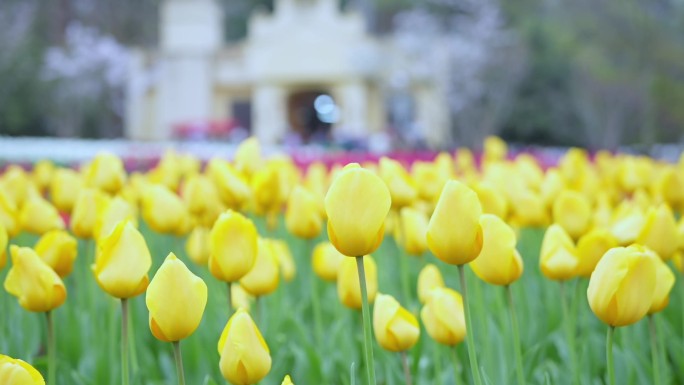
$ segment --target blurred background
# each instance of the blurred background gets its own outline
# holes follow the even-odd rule
[[[486,135],[496,134],[513,143],[615,149],[626,144],[647,148],[659,143],[678,143],[684,139],[684,0],[561,1],[553,0],[130,0],[2,0],[0,10],[0,136],[36,136],[82,138],[123,138],[133,141],[186,141],[233,142],[252,134],[268,144],[340,144],[348,148],[367,147],[370,142],[386,148],[437,149],[459,146],[479,146]]]

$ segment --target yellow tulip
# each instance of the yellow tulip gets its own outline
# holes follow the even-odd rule
[[[316,245],[314,249],[312,259],[313,271],[322,279],[328,281],[335,282],[337,279],[340,266],[345,257],[345,256],[338,251],[330,242],[325,241]]]
[[[456,149],[454,163],[455,161],[456,170],[461,174],[466,173],[470,171],[475,169],[476,165],[474,156],[472,152],[469,148],[463,147]],[[442,156],[444,164],[447,164],[446,156]],[[449,163],[452,168],[451,164],[451,160],[449,156]],[[440,157],[442,154],[449,155],[444,153],[439,153]],[[438,159],[434,160],[437,161]]]
[[[650,185],[651,178],[653,174],[653,167],[652,160],[644,156],[635,157],[631,156],[626,156],[621,161],[617,176],[619,184],[625,191],[632,192]]]
[[[21,207],[25,199],[29,196],[29,192],[32,186],[31,181],[24,170],[20,166],[14,165],[10,165],[5,171],[0,180],[0,189],[6,190],[7,198],[16,207]]]
[[[251,270],[257,257],[257,231],[252,221],[235,211],[229,210],[219,216],[210,233],[210,247],[209,270],[213,276],[222,281],[233,282],[242,278]]]
[[[208,226],[212,226],[218,216],[223,211],[221,201],[216,187],[208,177],[201,175],[195,175],[189,179],[184,183],[181,195],[184,202],[188,209],[189,213],[198,218],[200,218],[204,221],[203,225]]]
[[[484,154],[483,154],[485,162],[499,161],[505,159],[508,151],[506,142],[500,138],[495,136],[487,136],[484,141]]]
[[[424,305],[428,301],[433,289],[445,287],[445,285],[443,277],[437,266],[433,264],[427,264],[420,272],[418,276],[417,288],[419,301]]]
[[[0,270],[1,270],[5,267],[7,258],[6,253],[6,251],[9,239],[8,234],[4,226],[0,222]]]
[[[182,177],[179,166],[178,156],[174,150],[167,150],[163,155],[157,165],[147,173],[148,178],[151,183],[162,185],[171,190],[176,191],[180,182],[181,177]]]
[[[59,229],[63,229],[65,225],[57,209],[46,200],[41,197],[38,196],[27,199],[24,203],[19,214],[19,220],[22,230],[36,234],[43,234],[51,230]]]
[[[235,153],[234,163],[237,170],[248,176],[252,176],[262,166],[261,149],[259,141],[256,137],[251,137],[240,143]]]
[[[601,259],[592,274],[587,292],[590,307],[597,317],[605,323],[613,327],[629,325],[635,323],[645,316],[652,304],[656,287],[656,259],[643,247],[634,245],[626,248],[619,247],[609,250]]]
[[[576,240],[587,231],[591,223],[592,215],[591,206],[589,202],[581,193],[569,190],[564,190],[559,194],[554,203],[552,209],[554,222],[563,227],[570,237]]]
[[[675,283],[675,276],[670,267],[656,255],[654,258],[656,261],[656,283],[654,293],[653,300],[649,309],[648,314],[659,312],[667,306],[669,302],[669,295]]]
[[[517,155],[513,164],[516,171],[519,176],[525,183],[529,187],[535,190],[539,190],[542,184],[544,178],[544,174],[535,157],[530,154],[522,153]]]
[[[287,205],[287,209],[285,215],[285,222],[287,230],[296,237],[307,239],[315,238],[321,231],[323,223],[323,219],[320,213],[319,202],[315,195],[300,186],[296,186],[290,195]]]
[[[235,209],[241,208],[250,198],[252,194],[249,184],[244,177],[230,165],[227,161],[219,159],[211,159],[207,166],[207,173],[213,182],[219,194],[220,199],[230,208]]]
[[[45,381],[39,371],[29,364],[19,359],[14,359],[8,356],[0,354],[0,383],[4,385],[45,385]]]
[[[378,294],[373,309],[373,329],[377,340],[381,347],[392,352],[399,352],[408,350],[415,345],[418,340],[420,333],[420,328],[417,320],[414,315],[400,305],[398,301],[390,295]]]
[[[65,302],[67,295],[66,289],[61,279],[31,248],[12,245],[10,251],[13,265],[5,279],[4,286],[7,292],[18,298],[20,306],[29,311],[38,312],[47,312],[60,306]]]
[[[541,197],[544,202],[548,207],[552,207],[553,204],[556,199],[565,188],[564,181],[562,176],[558,169],[549,169],[545,174],[540,189]]]
[[[320,198],[321,205],[328,190],[328,171],[326,166],[320,162],[312,162],[307,169],[305,176],[304,184],[306,188]],[[322,207],[323,215],[325,215],[324,207]]]
[[[412,204],[418,197],[418,193],[410,176],[401,164],[397,161],[386,157],[381,157],[379,164],[379,175],[386,184],[391,196],[392,204],[394,207],[399,208]]]
[[[384,222],[391,206],[391,199],[389,191],[383,181],[377,176],[371,172],[362,168],[357,164],[348,164],[338,175],[330,187],[325,199],[325,206],[328,218],[328,233],[330,241],[342,254],[352,257],[364,256],[373,252],[380,246],[384,236]]]
[[[294,385],[294,383],[292,381],[290,376],[288,375],[287,374],[284,378],[282,383],[280,384],[283,385]]]
[[[16,206],[13,201],[5,191],[0,186],[0,223],[6,230],[10,238],[17,235],[21,230],[19,222],[18,213]]]
[[[242,286],[238,282],[230,283],[230,291],[232,308],[235,310],[242,308],[249,310],[252,300],[254,299],[252,295],[246,292]]]
[[[125,220],[118,223],[109,234],[100,240],[93,270],[98,283],[105,292],[117,298],[125,299],[137,296],[145,291],[149,283],[148,272],[152,263],[150,253],[144,238],[130,221]]]
[[[508,210],[508,202],[505,195],[496,189],[496,188],[491,182],[484,181],[477,184],[474,189],[478,196],[478,198],[481,203],[483,213],[487,213],[496,215],[503,219],[507,218]]]
[[[417,191],[420,198],[431,202],[436,200],[448,179],[449,178],[440,173],[433,163],[417,161],[413,163],[411,170],[412,178],[414,180]]]
[[[425,327],[428,334],[432,338],[439,343],[451,346],[458,344],[465,338],[467,332],[464,313],[463,300],[461,295],[457,291],[444,287],[439,287],[434,289],[429,297],[427,302],[421,310],[421,319]]]
[[[427,249],[426,233],[428,225],[428,220],[422,212],[410,207],[403,207],[400,212],[400,222],[398,227],[400,236],[400,242],[408,254],[418,256],[422,255]]]
[[[429,222],[427,233],[427,244],[434,255],[441,260],[449,264],[462,265],[474,260],[478,255],[482,247],[482,231],[479,221],[482,211],[480,203],[476,193],[464,184],[453,180],[445,185],[433,214]]]
[[[94,229],[94,234],[97,240],[107,236],[120,221],[127,220],[137,227],[137,216],[134,208],[127,201],[117,195],[115,198],[111,199],[107,198],[96,200],[97,205],[96,208],[97,214]]]
[[[187,239],[185,249],[190,259],[196,264],[205,267],[209,259],[210,251],[210,230],[202,226],[198,226],[193,229]]]
[[[572,278],[577,275],[577,269],[579,264],[579,260],[576,248],[572,240],[565,230],[559,224],[554,224],[547,229],[543,239],[540,255],[540,266],[543,274],[548,278],[554,280],[566,280]]]
[[[254,296],[263,296],[271,293],[278,288],[279,280],[278,260],[276,258],[273,246],[270,240],[260,238],[258,241],[258,250],[256,259],[251,270],[240,279],[240,284],[246,292]]]
[[[110,194],[115,194],[122,188],[126,179],[126,173],[124,169],[123,163],[120,158],[113,154],[109,153],[99,153],[93,160],[89,166],[85,175],[86,184],[90,187],[94,187]]]
[[[37,187],[39,191],[45,191],[50,184],[55,170],[55,165],[49,160],[44,159],[37,162],[34,166],[32,172],[32,178],[36,187]]]
[[[248,313],[243,309],[239,309],[229,320],[221,335],[218,345],[218,350],[221,357],[219,364],[222,375],[230,382],[235,385],[248,385],[255,384],[264,378],[269,372],[271,368],[271,362],[270,351],[259,330]]]
[[[97,207],[105,204],[106,196],[98,190],[89,188],[84,188],[79,193],[75,202],[72,213],[70,226],[73,233],[78,237],[86,239],[93,238],[95,234],[95,226],[97,215]]]
[[[340,265],[337,280],[337,286],[338,296],[342,304],[353,309],[361,309],[362,305],[361,291],[357,268],[357,263],[355,258],[344,258]],[[369,304],[374,302],[378,290],[377,273],[377,267],[373,258],[369,254],[363,258],[367,288],[368,300]]]
[[[587,233],[580,238],[577,244],[577,254],[579,258],[579,262],[577,268],[577,275],[584,277],[590,277],[601,257],[609,250],[618,246],[617,240],[605,229],[596,228]]]
[[[175,193],[160,185],[151,185],[143,192],[142,199],[142,215],[146,223],[155,231],[159,233],[182,235],[189,230],[189,214],[185,205],[181,199]]]
[[[650,209],[647,214],[645,223],[636,239],[636,243],[646,246],[656,252],[660,258],[666,261],[670,259],[679,246],[678,242],[679,236],[676,221],[672,212],[667,204],[662,204],[657,207]]]
[[[79,173],[71,169],[65,168],[61,168],[56,171],[50,183],[50,197],[53,204],[62,212],[71,213],[75,204],[77,198],[83,186],[83,181]]]
[[[509,285],[521,277],[523,271],[523,262],[521,257],[516,249],[516,236],[514,231],[501,219],[497,216],[490,214],[483,214],[480,220],[483,232],[483,246],[479,256],[469,264],[476,275],[485,282],[496,285]]]
[[[146,299],[146,304],[149,311],[149,326],[152,333],[157,339],[167,342],[174,342],[188,337],[195,331],[201,322],[207,301],[207,286],[201,278],[193,274],[182,261],[177,258],[174,254],[170,253],[158,270],[147,288]]]
[[[36,253],[62,278],[70,274],[73,268],[74,262],[77,256],[77,249],[78,247],[77,240],[67,232],[63,230],[54,230],[44,234],[39,240],[35,246]]]
[[[644,214],[641,208],[632,202],[627,202],[625,201],[617,207],[613,214],[610,227],[611,234],[617,239],[620,245],[628,245],[635,242],[645,223],[646,219]]]
[[[508,193],[509,197],[512,214],[512,220],[522,226],[546,226],[549,222],[549,213],[543,199],[540,194],[526,187],[513,189]]]
[[[278,263],[279,269],[283,277],[286,282],[291,282],[295,278],[296,272],[296,265],[288,244],[284,241],[279,239],[272,239],[271,242],[273,249],[274,254],[276,257]]]

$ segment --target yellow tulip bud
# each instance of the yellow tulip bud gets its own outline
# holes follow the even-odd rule
[[[431,202],[435,201],[449,178],[442,175],[433,163],[417,161],[413,163],[411,173],[420,198]]]
[[[569,190],[564,190],[559,194],[554,203],[552,209],[554,222],[563,227],[570,237],[576,240],[587,231],[591,223],[592,216],[591,205],[585,196],[577,192]]]
[[[255,384],[265,377],[271,369],[271,362],[270,351],[259,330],[248,313],[243,309],[239,309],[229,320],[221,335],[218,345],[218,350],[221,357],[219,364],[222,375],[230,382],[235,385],[248,385]]]
[[[418,193],[409,175],[402,165],[398,161],[385,157],[381,157],[379,164],[379,175],[386,184],[391,196],[392,206],[399,208],[410,205],[417,199]]]
[[[219,159],[212,159],[207,166],[207,173],[213,182],[219,194],[220,199],[230,208],[237,209],[241,208],[250,198],[252,194],[249,184],[244,177],[231,166],[227,161]]]
[[[43,234],[51,230],[59,229],[63,229],[65,225],[57,209],[46,200],[41,197],[37,196],[29,198],[25,201],[20,211],[19,218],[20,223],[23,230],[35,234]]]
[[[577,268],[577,275],[584,277],[590,277],[596,266],[599,261],[606,252],[611,249],[618,246],[618,242],[607,230],[597,228],[587,233],[580,238],[577,244],[577,254],[579,258],[579,262]]]
[[[243,173],[248,176],[254,175],[256,171],[261,168],[263,161],[261,157],[261,147],[259,141],[256,137],[250,137],[240,143],[235,153],[234,163],[238,171]]]
[[[659,312],[667,306],[669,302],[669,295],[675,283],[675,276],[670,267],[656,255],[654,258],[656,261],[656,284],[652,303],[649,309],[648,314]]]
[[[149,326],[152,333],[157,339],[167,342],[179,341],[191,335],[200,324],[207,301],[207,286],[201,278],[193,274],[182,261],[177,258],[174,254],[170,253],[158,270],[147,288],[146,299],[146,304],[149,311]]]
[[[113,154],[109,153],[101,153],[96,156],[88,168],[85,175],[86,183],[89,187],[94,187],[110,194],[115,194],[122,188],[126,179],[126,173],[124,169],[123,163],[120,158]]]
[[[316,245],[313,252],[312,260],[313,270],[321,279],[333,282],[337,280],[338,273],[341,263],[346,257],[338,251],[330,242],[325,241]]]
[[[118,223],[110,233],[99,241],[95,263],[93,269],[97,282],[104,291],[117,298],[125,299],[137,296],[145,291],[149,283],[148,272],[152,263],[150,253],[144,238],[130,221],[125,220]]]
[[[626,248],[619,247],[609,250],[600,260],[591,276],[587,294],[589,305],[597,317],[605,323],[613,327],[629,325],[635,323],[645,316],[653,302],[656,285],[656,260],[644,247],[634,245]]]
[[[137,228],[137,216],[134,208],[127,201],[117,195],[115,198],[111,199],[107,198],[96,200],[96,208],[97,214],[94,229],[94,234],[97,240],[106,236],[111,232],[118,223],[124,220],[131,222]]]
[[[657,182],[654,186],[658,196],[672,207],[675,207],[684,202],[684,174],[673,167],[668,167],[661,173]]]
[[[410,207],[403,207],[400,212],[400,223],[397,227],[400,231],[400,242],[408,254],[418,256],[422,255],[427,249],[427,242],[425,234],[426,234],[428,226],[428,221],[426,217],[422,212]]]
[[[142,199],[142,214],[145,221],[154,231],[161,233],[183,235],[189,228],[189,214],[182,200],[175,193],[160,185],[151,185],[143,192]]]
[[[443,277],[437,266],[433,264],[427,264],[420,272],[418,276],[417,288],[419,301],[424,305],[428,301],[433,289],[438,288],[445,287],[445,285]]]
[[[390,295],[378,294],[373,309],[373,328],[376,339],[380,345],[385,349],[394,352],[406,351],[415,345],[418,340],[420,333],[420,328],[417,320],[414,315],[400,305],[396,299]]]
[[[257,231],[252,221],[235,211],[229,210],[219,216],[210,233],[210,247],[209,270],[213,276],[222,281],[233,282],[242,278],[251,270],[257,257]]]
[[[618,173],[618,182],[623,189],[628,192],[632,192],[636,190],[650,185],[651,177],[653,174],[653,170],[652,160],[644,156],[637,157],[627,156],[622,159]]]
[[[307,169],[304,182],[305,187],[320,198],[321,203],[322,203],[327,192],[328,188],[328,171],[326,166],[320,162],[312,162]],[[323,206],[323,214],[326,214]]]
[[[453,180],[445,185],[433,214],[429,222],[427,233],[427,244],[434,255],[441,260],[449,264],[462,265],[474,260],[478,255],[482,247],[482,230],[478,221],[483,211],[476,193],[464,184]]]
[[[579,264],[579,260],[576,248],[572,240],[565,230],[559,224],[554,224],[547,229],[543,239],[540,255],[540,266],[543,274],[548,278],[554,280],[566,280],[572,278],[577,275],[577,268]]]
[[[230,284],[231,303],[234,310],[242,308],[249,310],[252,300],[254,299],[252,295],[246,292],[239,282],[235,282]]]
[[[13,265],[5,279],[4,286],[7,292],[18,298],[20,306],[29,311],[38,312],[47,312],[60,306],[66,301],[67,293],[64,284],[60,278],[31,248],[12,245],[10,249]]]
[[[357,264],[355,258],[344,258],[340,265],[337,280],[337,286],[338,296],[342,304],[353,309],[361,309],[362,304],[360,283],[358,275]],[[373,258],[369,254],[363,258],[367,288],[368,302],[373,303],[378,290],[377,275],[377,267]]]
[[[484,141],[484,154],[483,154],[485,162],[499,161],[505,159],[508,151],[506,142],[500,138],[496,136],[487,136]]]
[[[469,264],[476,275],[485,282],[496,285],[509,285],[518,279],[523,274],[523,262],[521,257],[516,249],[516,234],[504,221],[497,216],[490,214],[483,214],[480,220],[483,232],[483,246],[479,256]]]
[[[434,289],[429,297],[427,302],[421,310],[421,319],[425,327],[428,334],[432,338],[439,343],[451,346],[458,344],[465,338],[467,332],[464,314],[463,301],[462,296],[457,291],[444,287],[439,287]]]
[[[677,251],[673,257],[673,261],[676,269],[681,273],[684,274],[684,255],[681,251]]]
[[[240,285],[249,293],[257,297],[269,294],[277,289],[279,282],[279,275],[278,262],[274,254],[274,250],[270,240],[260,238],[258,241],[258,250],[255,262],[247,274],[240,279]]]
[[[279,210],[280,206],[281,187],[278,169],[272,165],[270,165],[261,169],[254,174],[251,181],[251,186],[253,193],[253,200],[254,208],[258,214],[264,214]]]
[[[540,189],[541,197],[544,202],[547,206],[551,207],[556,199],[563,190],[564,192],[564,183],[563,178],[561,174],[558,169],[549,169],[545,174]]]
[[[0,179],[0,189],[3,189],[7,195],[7,199],[16,207],[21,207],[25,200],[29,195],[29,191],[32,186],[31,182],[25,171],[20,166],[14,165],[10,165]]]
[[[209,259],[210,251],[210,230],[204,227],[198,226],[193,229],[187,239],[185,249],[190,259],[196,264],[205,267]]]
[[[193,216],[202,218],[206,217],[207,223],[205,224],[211,226],[223,209],[216,187],[208,177],[201,175],[196,175],[187,180],[184,184],[181,195],[189,211]]]
[[[19,359],[14,359],[8,356],[0,354],[0,383],[7,385],[45,385],[45,381],[39,371],[29,364]]]
[[[642,209],[638,206],[631,202],[622,202],[614,212],[612,221],[611,222],[610,232],[618,241],[619,245],[629,245],[635,241],[644,225],[646,219]]]
[[[524,187],[523,188],[515,189],[508,194],[510,200],[512,212],[512,219],[521,226],[546,226],[549,222],[549,213],[545,204],[540,194],[528,188]]]
[[[283,385],[294,385],[294,383],[292,381],[290,376],[288,375],[287,374],[284,378],[282,383],[280,384]]]
[[[5,228],[1,222],[0,223],[0,270],[1,270],[5,267],[7,258],[6,253],[6,251],[9,239],[8,234]]]
[[[4,190],[4,189],[0,187],[0,223],[6,230],[9,236],[10,237],[14,237],[19,233],[21,229],[19,223],[18,212],[15,204],[14,203]]]
[[[660,258],[666,261],[670,259],[679,246],[678,242],[679,236],[676,221],[672,212],[667,204],[662,204],[657,207],[649,209],[646,220],[637,237],[636,242],[649,248],[656,252]]]
[[[95,234],[95,226],[97,215],[97,207],[106,203],[106,196],[98,190],[89,188],[85,188],[80,191],[78,195],[72,211],[70,227],[73,233],[78,237],[86,239],[93,238]]]
[[[54,205],[62,212],[71,213],[75,204],[77,198],[83,186],[83,181],[79,173],[71,169],[64,169],[60,168],[56,172],[50,183],[50,197]]]
[[[274,253],[276,257],[278,263],[279,269],[282,274],[283,278],[286,282],[291,282],[295,278],[296,272],[296,265],[288,244],[284,241],[279,239],[273,239],[271,241]]]
[[[508,208],[508,202],[504,194],[498,191],[492,183],[485,181],[476,185],[474,189],[478,196],[478,198],[481,203],[483,213],[487,213],[496,215],[503,219],[507,218]]]
[[[46,188],[50,185],[55,169],[54,164],[49,160],[44,159],[37,162],[34,166],[32,172],[32,178],[36,187],[41,191],[45,191]]]
[[[287,209],[285,215],[285,221],[286,227],[289,232],[297,237],[307,239],[315,238],[321,231],[323,219],[320,213],[319,202],[315,195],[300,186],[296,186],[291,193],[287,205]]]
[[[35,246],[36,253],[61,277],[65,277],[71,273],[74,262],[77,256],[77,249],[78,247],[77,240],[67,232],[63,230],[54,230],[44,234],[39,240]]]
[[[325,206],[328,218],[328,233],[330,241],[342,254],[352,257],[368,255],[379,247],[384,237],[384,222],[391,206],[391,199],[389,191],[383,181],[377,176],[371,172],[362,168],[357,164],[348,164],[339,174],[332,184],[325,198]]]

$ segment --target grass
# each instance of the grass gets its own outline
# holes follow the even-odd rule
[[[268,232],[262,219],[254,218],[262,235],[287,239],[297,264],[297,278],[288,284],[282,281],[278,291],[253,304],[252,313],[270,348],[273,361],[271,372],[260,384],[279,385],[286,374],[291,374],[295,384],[365,384],[361,313],[343,307],[338,300],[335,285],[319,281],[323,341],[316,343],[310,279],[314,279],[310,267],[309,242],[288,236],[281,225],[273,234]],[[92,242],[79,241],[79,255],[73,273],[65,279],[69,298],[54,314],[58,355],[57,384],[90,385],[120,383],[120,302],[108,296],[97,286],[89,266],[92,262]],[[573,378],[561,305],[559,283],[544,279],[538,267],[538,257],[543,229],[523,229],[518,246],[525,263],[525,274],[512,286],[521,333],[525,377],[528,384],[572,384]],[[183,248],[184,240],[154,233],[141,222],[141,229],[154,256],[150,278],[171,250],[194,272],[204,279],[209,289],[208,302],[202,323],[196,333],[181,342],[187,383],[201,385],[226,384],[219,371],[218,338],[228,319],[226,287],[211,276],[205,267],[192,264]],[[514,351],[504,288],[484,284],[466,268],[473,327],[478,356],[485,384],[512,384],[516,382]],[[147,310],[142,295],[130,300],[132,345],[131,384],[177,384],[172,345],[156,340],[149,331]],[[27,361],[46,374],[45,315],[24,311],[15,299],[3,290],[0,294],[0,352]],[[586,298],[587,279],[567,282],[571,314],[577,314],[577,353],[581,384],[603,384],[605,380],[605,326],[591,313]],[[456,347],[455,352],[434,342],[422,327],[419,342],[409,353],[409,364],[415,384],[472,384],[465,342]],[[374,255],[378,265],[380,291],[394,295],[404,306],[418,314],[420,309],[416,292],[416,281],[419,270],[427,262],[435,263],[443,273],[447,285],[460,291],[456,266],[447,265],[426,254],[421,258],[405,257],[410,271],[410,301],[403,300],[399,264],[395,261],[402,255],[389,237]],[[645,319],[635,325],[616,330],[614,355],[617,383],[627,385],[653,383],[648,325]],[[682,280],[679,274],[668,308],[655,316],[661,346],[665,346],[666,358],[660,370],[664,384],[684,384],[684,340],[682,324]],[[383,350],[376,344],[374,348],[378,384],[404,384],[400,355]],[[13,243],[32,246],[38,237],[22,233]],[[3,283],[9,266],[0,273]]]

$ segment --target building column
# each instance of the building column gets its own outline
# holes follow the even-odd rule
[[[286,89],[281,86],[270,84],[262,84],[255,87],[252,96],[252,134],[258,138],[262,143],[269,144],[275,144],[282,140],[287,133],[288,128],[286,100],[287,94]]]
[[[341,84],[333,88],[333,98],[339,103],[340,109],[340,120],[333,128],[334,133],[345,138],[360,138],[368,135],[370,126],[368,107],[368,90],[364,83],[360,81],[354,81]]]
[[[449,124],[448,107],[444,98],[441,98],[439,93],[433,85],[418,85],[414,90],[416,111],[416,123],[419,130],[429,146],[436,148],[442,147],[450,140],[449,129]]]

